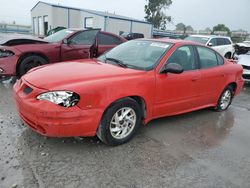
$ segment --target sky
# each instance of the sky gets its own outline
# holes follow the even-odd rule
[[[173,4],[168,9],[164,10],[165,13],[173,17],[173,23],[168,25],[167,29],[174,29],[176,24],[181,22],[187,25],[191,25],[196,30],[204,30],[207,26],[211,28],[217,24],[222,23],[229,27],[232,30],[244,29],[250,32],[250,0],[237,0],[239,1],[231,0],[172,0]],[[144,10],[144,5],[146,4],[146,0],[43,0],[46,2],[68,6],[102,11],[106,11],[138,19],[143,20],[145,15]],[[18,24],[31,24],[30,11],[33,6],[39,1],[35,0],[7,0],[9,1],[0,0],[1,4],[0,9],[0,22],[4,21],[11,24],[14,20]]]

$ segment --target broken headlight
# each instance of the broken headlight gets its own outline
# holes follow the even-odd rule
[[[9,57],[14,55],[14,53],[8,50],[4,50],[0,49],[0,58]]]
[[[51,91],[53,92],[49,92],[43,93],[38,96],[37,97],[38,100],[46,100],[58,105],[65,107],[70,107],[74,106],[78,103],[80,99],[79,95],[73,92],[69,91]]]

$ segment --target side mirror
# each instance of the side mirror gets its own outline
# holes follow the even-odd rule
[[[176,63],[168,63],[167,65],[166,63],[161,71],[161,73],[168,73],[179,74],[183,72],[184,71],[181,65],[180,65]]]
[[[64,39],[63,42],[63,44],[67,44],[68,45],[69,44],[69,40],[68,39]]]
[[[212,47],[213,45],[213,43],[209,42],[207,45],[207,46]]]

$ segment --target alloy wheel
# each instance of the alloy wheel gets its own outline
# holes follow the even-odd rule
[[[225,110],[230,104],[232,96],[232,92],[231,94],[230,90],[225,90],[221,97],[220,106],[222,110]]]
[[[122,139],[127,137],[133,130],[136,124],[136,114],[134,110],[132,108],[128,107],[124,107],[124,108],[119,109],[113,116],[110,123],[110,132],[113,138],[114,137],[116,139]]]

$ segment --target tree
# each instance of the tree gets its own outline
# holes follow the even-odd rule
[[[223,24],[219,24],[213,27],[213,33],[216,31],[223,31],[228,33],[229,35],[230,33],[230,29]]]
[[[187,27],[186,25],[186,31],[193,31],[195,30],[191,27],[193,26],[188,25]]]
[[[168,22],[171,22],[171,16],[168,16],[162,11],[168,8],[172,4],[172,0],[145,0],[149,3],[148,4],[144,6],[146,7],[144,9],[146,14],[145,18],[148,22],[152,23],[155,28],[162,29],[166,29],[166,26]]]
[[[186,26],[186,25],[182,23],[178,23],[176,26],[176,30],[178,31],[182,31],[185,32]]]
[[[212,31],[208,26],[207,28],[206,26],[205,31],[211,33]]]
[[[193,31],[195,30],[191,27],[193,26],[188,25],[187,27],[184,23],[178,23],[176,26],[176,30],[179,31],[183,31],[183,33],[186,33],[186,31]]]

